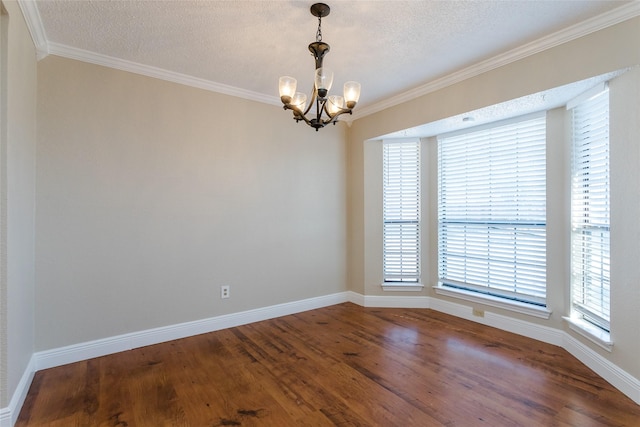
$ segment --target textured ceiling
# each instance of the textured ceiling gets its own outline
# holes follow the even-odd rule
[[[314,64],[306,45],[315,40],[317,21],[308,11],[312,1],[238,1],[50,0],[35,2],[45,43],[44,51],[78,57],[96,55],[165,71],[240,90],[277,102],[277,82],[280,75],[291,75],[298,79],[300,90],[307,91],[311,89]],[[510,52],[515,51],[607,13],[630,7],[631,1],[562,0],[546,1],[354,1],[328,1],[332,13],[322,20],[323,40],[331,45],[331,51],[325,58],[325,65],[335,71],[334,88],[340,88],[346,80],[356,80],[362,83],[362,95],[357,109],[374,109],[392,98]]]

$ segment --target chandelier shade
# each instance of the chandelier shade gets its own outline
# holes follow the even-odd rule
[[[306,108],[307,95],[301,92],[296,92],[293,97],[291,104],[297,107],[298,109],[303,110]]]
[[[310,9],[312,15],[318,18],[318,26],[315,42],[310,43],[308,47],[315,60],[314,84],[310,99],[303,93],[297,91],[297,80],[289,76],[279,77],[279,94],[285,110],[292,110],[295,122],[303,121],[317,130],[331,123],[335,124],[339,116],[346,113],[351,114],[359,99],[361,87],[359,83],[354,81],[349,81],[344,84],[343,91],[343,96],[335,95],[328,95],[333,83],[334,73],[323,65],[324,56],[330,51],[330,46],[322,40],[321,19],[329,14],[330,10],[329,6],[323,3],[315,3]]]
[[[284,76],[279,78],[279,90],[281,99],[283,103],[290,103],[292,98],[295,94],[297,86],[297,81],[294,77]]]

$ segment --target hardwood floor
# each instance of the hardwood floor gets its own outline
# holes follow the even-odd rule
[[[640,407],[561,348],[426,309],[393,309],[365,308],[347,303],[129,351],[37,372],[16,426],[103,426],[124,427],[147,426],[504,426],[640,426]]]

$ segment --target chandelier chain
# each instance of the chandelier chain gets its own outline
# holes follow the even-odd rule
[[[318,20],[318,27],[316,37],[316,42],[321,42],[322,40],[321,20],[321,17],[319,17]]]

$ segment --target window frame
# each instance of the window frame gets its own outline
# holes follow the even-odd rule
[[[535,113],[496,122],[438,136],[438,275],[439,281],[435,289],[438,294],[455,297],[515,311],[522,313],[544,318],[549,318],[551,311],[546,308],[546,169],[547,165],[546,152],[546,110]],[[538,133],[542,133],[542,141],[537,139],[538,149],[542,151],[542,158],[537,158],[538,178],[543,180],[540,185],[542,193],[543,213],[529,225],[541,228],[541,236],[536,237],[542,244],[542,266],[538,272],[538,293],[542,292],[542,296],[527,295],[515,294],[502,290],[494,290],[487,286],[470,283],[460,282],[443,276],[444,269],[443,260],[444,253],[442,235],[444,228],[443,221],[442,173],[442,144],[454,137],[473,138],[475,133],[499,131],[505,127],[511,126],[517,128],[521,124],[525,125],[532,120],[538,120],[534,126],[542,126],[542,130],[538,129]],[[491,228],[492,221],[482,220],[475,226]],[[525,226],[524,221],[512,221],[511,223],[515,230],[520,226]],[[504,222],[498,226],[505,227]]]
[[[382,286],[384,290],[409,291],[420,290],[424,287],[421,283],[421,202],[422,150],[420,138],[382,140]],[[394,169],[390,170],[391,165]]]
[[[570,198],[571,202],[570,225],[571,232],[570,261],[571,279],[570,283],[571,303],[571,313],[568,319],[570,327],[610,351],[612,344],[610,337],[611,326],[610,295],[611,288],[610,271],[610,228],[611,224],[610,211],[610,97],[607,83],[603,83],[586,92],[567,104],[571,117],[571,177]],[[607,236],[598,243],[592,238],[592,234],[603,234]],[[594,302],[594,294],[600,294],[600,301]],[[600,264],[599,274],[592,267],[596,264]],[[577,159],[580,152],[581,160]]]

